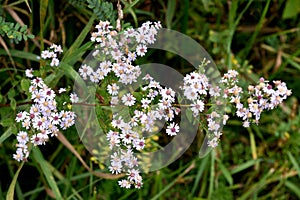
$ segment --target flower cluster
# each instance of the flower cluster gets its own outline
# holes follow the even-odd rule
[[[260,78],[259,82],[256,86],[250,85],[248,87],[248,93],[244,95],[246,99],[244,104],[243,102],[243,89],[237,85],[238,81],[238,72],[234,70],[229,70],[223,77],[221,81],[226,87],[224,97],[229,99],[229,101],[235,105],[236,111],[237,116],[243,119],[243,127],[249,127],[250,123],[254,123],[258,124],[261,114],[265,110],[269,110],[273,109],[285,100],[289,96],[293,93],[289,90],[284,82],[278,80],[273,82],[273,84],[271,84],[266,80],[264,78]]]
[[[139,67],[132,64],[133,60],[134,62],[138,56],[144,56],[147,51],[147,45],[154,43],[155,39],[155,35],[157,35],[158,31],[161,27],[160,23],[156,23],[146,22],[140,27],[136,30],[130,28],[124,31],[124,33],[119,33],[115,30],[112,30],[112,27],[109,22],[100,21],[100,23],[96,26],[97,32],[93,32],[91,37],[91,41],[96,42],[96,49],[93,53],[93,56],[99,60],[100,60],[100,64],[93,69],[91,66],[85,64],[80,67],[79,72],[83,79],[85,80],[89,77],[90,81],[94,83],[98,83],[102,80],[111,72],[113,72],[115,76],[119,78],[119,83],[130,84],[136,81],[137,77],[142,73]]]
[[[173,107],[175,100],[175,92],[170,88],[163,87],[148,74],[142,79],[149,83],[141,87],[141,96],[138,101],[136,99],[133,94],[129,93],[119,96],[119,91],[120,87],[115,83],[108,85],[107,89],[112,98],[111,104],[114,106],[121,100],[120,106],[124,105],[134,109],[133,115],[128,122],[125,122],[122,116],[115,114],[111,123],[113,130],[108,131],[107,138],[112,153],[109,170],[113,173],[125,173],[128,175],[126,179],[119,181],[121,187],[129,188],[132,184],[137,188],[142,187],[142,179],[139,174],[138,161],[133,151],[139,151],[145,148],[145,139],[141,136],[143,132],[153,132],[157,124],[155,122],[158,120],[163,120],[168,121],[169,125],[167,126],[166,133],[171,136],[176,135],[179,131],[179,126],[175,123],[170,123],[174,118],[180,111],[180,109]]]
[[[217,85],[212,85],[209,81],[208,77],[204,73],[200,73],[200,70],[204,69],[211,61],[204,58],[199,66],[198,70],[190,73],[185,76],[183,81],[183,86],[181,86],[183,93],[184,97],[191,102],[189,108],[192,112],[194,117],[197,119],[202,112],[204,111],[206,106],[205,103],[208,103],[208,97],[211,97],[210,104],[215,103],[211,99],[215,100],[221,96],[221,88]],[[225,125],[228,118],[228,116],[214,111],[209,114],[205,114],[207,119],[208,132],[209,136],[208,146],[212,147],[216,147],[220,138],[222,134],[221,130],[223,125]]]
[[[17,148],[16,153],[12,157],[18,161],[26,161],[29,155],[29,143],[33,144],[34,146],[39,145],[44,145],[49,139],[49,137],[57,136],[60,128],[64,130],[71,126],[75,123],[75,113],[70,111],[57,111],[57,103],[55,99],[56,93],[46,85],[41,78],[37,77],[31,80],[31,85],[29,91],[31,94],[31,98],[33,102],[28,112],[26,111],[19,112],[16,117],[16,122],[21,123],[24,131],[20,131],[17,135],[17,139],[18,143],[16,144]]]
[[[60,62],[58,58],[58,55],[56,54],[61,54],[63,51],[60,45],[52,44],[49,49],[50,50],[46,50],[42,51],[41,56],[44,59],[51,59],[50,67],[51,66],[58,66]]]
[[[124,122],[124,121],[120,115],[117,119],[113,119],[111,123],[115,130],[110,130],[107,135],[107,139],[110,143],[110,149],[114,152],[111,156],[111,159],[109,169],[112,174],[118,174],[123,172],[127,174],[127,178],[118,182],[121,187],[130,188],[133,184],[136,188],[140,188],[142,185],[142,178],[139,174],[138,164],[138,160],[134,154],[133,150],[140,150],[144,148],[145,142],[144,138],[140,137],[139,133],[134,130],[134,126],[138,123],[132,123],[133,121],[128,122]]]
[[[170,88],[163,87],[148,74],[141,79],[148,82],[145,84],[141,84],[138,91],[134,91],[130,85],[130,92],[123,88],[137,81],[141,74],[141,68],[133,63],[139,56],[144,56],[147,51],[147,46],[154,43],[156,35],[161,27],[160,23],[147,22],[137,29],[129,28],[120,33],[113,29],[109,22],[101,21],[96,27],[97,31],[92,33],[91,40],[95,45],[92,62],[87,62],[80,67],[79,73],[83,79],[101,86],[103,84],[110,97],[110,105],[114,113],[106,137],[111,151],[109,171],[114,174],[125,173],[128,177],[118,182],[121,187],[129,188],[133,186],[139,188],[143,185],[138,160],[135,154],[145,148],[145,140],[142,136],[143,132],[154,132],[158,121],[166,122],[165,132],[170,136],[178,135],[180,127],[175,121],[175,116],[180,113],[180,109],[175,107],[175,91]],[[243,89],[237,85],[238,81],[238,73],[233,70],[229,70],[218,83],[213,84],[205,74],[200,71],[210,64],[210,60],[204,58],[196,71],[190,73],[185,76],[181,88],[185,99],[189,101],[187,107],[195,120],[206,118],[205,129],[208,135],[208,146],[214,148],[218,145],[222,132],[222,128],[230,117],[219,108],[229,102],[234,104],[237,110],[236,114],[243,119],[245,128],[253,122],[258,123],[261,113],[264,109],[273,109],[291,94],[284,82],[276,81],[271,84],[262,78],[258,86],[248,86],[248,96],[244,104],[242,99]],[[125,117],[119,109],[129,108],[130,114]],[[73,101],[79,98],[72,96]]]

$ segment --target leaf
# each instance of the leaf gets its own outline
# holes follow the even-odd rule
[[[294,184],[294,183],[291,182],[287,180],[285,182],[285,186],[295,193],[297,196],[299,200],[300,198],[300,193],[299,186]]]
[[[39,62],[38,56],[35,54],[23,51],[9,49],[9,51],[12,57],[15,57],[29,60]],[[3,55],[8,55],[8,54],[4,49],[0,49],[0,56]]]
[[[13,110],[16,110],[16,100],[13,98],[11,98],[10,101],[10,105]]]
[[[29,90],[30,85],[30,81],[27,79],[22,79],[21,82],[21,89],[26,92]]]
[[[228,183],[232,186],[233,184],[233,179],[229,171],[223,164],[220,159],[216,159],[219,165],[219,167],[222,172],[222,173],[226,179]]]
[[[33,39],[35,36],[32,34],[28,34],[27,37],[31,39]]]
[[[300,11],[300,1],[298,0],[287,0],[285,6],[282,17],[284,19],[293,18],[297,16],[297,15]]]
[[[233,169],[231,170],[231,174],[234,174],[244,170],[256,164],[256,163],[262,161],[259,159],[255,160],[250,160],[242,164],[241,164]]]
[[[296,170],[297,170],[299,178],[300,178],[300,168],[298,163],[294,156],[293,156],[291,152],[288,151],[287,153],[290,160]]]
[[[166,5],[168,5],[166,15],[166,25],[168,29],[171,29],[171,26],[172,20],[174,16],[176,5],[176,1],[172,0],[168,0],[168,4]]]
[[[22,32],[22,33],[26,31],[27,29],[27,25],[25,25],[21,27],[20,32]]]
[[[41,48],[43,51],[44,47],[43,37],[44,28],[44,24],[45,18],[47,11],[48,4],[48,0],[42,0],[44,1],[40,1],[40,34]]]
[[[67,56],[69,57],[64,60],[64,62],[66,62],[71,65],[73,66],[86,52],[93,44],[92,42],[87,42],[87,43],[83,45],[79,48],[75,50],[72,54],[73,55]]]
[[[16,94],[15,90],[12,88],[11,88],[8,93],[8,99],[12,99]]]
[[[58,187],[56,183],[53,175],[48,166],[48,164],[45,160],[42,154],[39,149],[34,147],[32,150],[34,158],[40,166],[47,181],[49,185],[52,190],[52,191],[55,195],[56,199],[63,199]]]
[[[14,192],[17,179],[20,172],[25,162],[22,162],[22,163],[19,167],[13,178],[13,179],[10,185],[7,193],[6,200],[14,200]]]
[[[188,110],[187,108],[185,114],[186,112],[186,116],[189,122],[192,122],[193,120],[193,114],[192,110],[188,108]]]
[[[18,30],[20,28],[20,24],[18,23],[16,23],[15,26],[15,30]]]
[[[14,119],[10,118],[5,118],[1,120],[0,124],[4,127],[8,127],[12,125],[14,123]]]
[[[95,19],[95,18],[96,17],[92,16],[87,24],[75,41],[65,54],[63,58],[62,57],[62,61],[68,62],[70,61],[70,57],[73,57],[75,55],[74,53],[80,46],[86,37],[87,35],[90,31],[92,26]]]
[[[0,140],[0,144],[2,144],[6,139],[12,135],[12,127],[11,126],[1,135]]]

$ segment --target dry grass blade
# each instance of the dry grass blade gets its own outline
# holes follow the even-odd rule
[[[14,61],[8,48],[5,42],[1,36],[0,37],[0,43],[3,47],[10,59],[13,66],[16,72],[16,66]]]

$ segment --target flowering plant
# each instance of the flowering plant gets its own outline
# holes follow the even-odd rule
[[[145,150],[147,140],[144,136],[145,132],[153,132],[161,126],[161,131],[172,137],[183,134],[177,118],[184,109],[191,123],[196,123],[207,131],[207,140],[204,145],[210,148],[216,148],[222,135],[222,126],[226,125],[229,115],[219,108],[223,106],[232,107],[237,117],[242,119],[244,127],[249,127],[252,122],[258,124],[262,111],[273,109],[277,106],[291,94],[285,83],[280,81],[270,82],[261,77],[257,85],[249,85],[247,91],[237,85],[239,81],[238,72],[234,70],[230,70],[222,76],[215,85],[204,72],[212,61],[204,56],[196,70],[184,76],[180,86],[181,94],[170,87],[166,87],[148,73],[144,74],[142,68],[134,63],[138,57],[145,57],[149,45],[154,44],[161,27],[159,22],[147,22],[137,29],[129,28],[120,32],[116,30],[106,21],[100,21],[96,27],[97,31],[92,33],[90,39],[94,46],[91,59],[83,63],[79,69],[80,79],[84,80],[88,88],[87,93],[79,90],[78,94],[74,93],[70,94],[70,102],[75,106],[84,107],[87,102],[86,96],[95,95],[98,100],[92,106],[99,106],[98,114],[102,121],[109,121],[101,126],[109,148],[107,155],[100,154],[109,160],[108,169],[113,174],[119,174],[124,173],[127,177],[118,182],[121,187],[129,188],[133,186],[140,189],[143,183],[141,174],[141,170],[146,170],[140,164],[138,152]],[[18,161],[26,161],[29,155],[30,149],[38,145],[44,145],[50,137],[57,136],[58,131],[66,129],[75,124],[76,115],[83,115],[79,112],[57,108],[56,93],[44,83],[42,79],[33,75],[34,71],[30,69],[25,71],[27,77],[32,79],[29,91],[32,101],[29,111],[20,111],[16,117],[16,122],[21,123],[22,128],[17,135],[17,151],[12,157]],[[41,59],[51,59],[49,66],[54,67],[60,67],[60,62],[57,55],[63,52],[61,46],[53,44],[49,49],[42,52]],[[95,158],[99,162],[104,162],[99,156]],[[58,92],[63,93],[67,89],[61,88]],[[135,83],[139,84],[138,88],[133,87]],[[93,126],[92,122],[85,126]],[[92,135],[94,141],[97,135]]]

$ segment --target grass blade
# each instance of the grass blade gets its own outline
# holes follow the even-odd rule
[[[90,31],[95,19],[95,16],[92,16],[89,21],[84,28],[80,34],[72,45],[65,54],[62,60],[63,61],[67,63],[71,61],[73,56],[76,55],[77,51],[76,51],[80,46],[86,37],[87,35]]]
[[[295,193],[298,197],[300,200],[300,191],[299,186],[298,186],[291,182],[287,180],[285,183],[285,186]]]
[[[171,26],[172,20],[174,16],[176,5],[176,1],[172,0],[168,0],[166,16],[166,25],[168,29],[171,29]]]
[[[12,57],[15,57],[29,60],[39,62],[38,56],[35,54],[23,51],[15,50],[11,49],[9,50]],[[4,49],[0,49],[0,56],[3,55],[8,55]]]
[[[22,168],[25,162],[22,162],[22,163],[19,167],[13,178],[13,179],[9,187],[8,192],[6,198],[6,200],[14,200],[14,192],[16,184],[17,179]]]
[[[293,156],[291,152],[288,151],[287,153],[290,160],[296,170],[297,170],[299,178],[300,178],[300,168],[298,163],[294,156]]]
[[[251,160],[244,163],[236,167],[232,170],[231,169],[231,174],[235,174],[248,168],[256,164],[256,163],[262,161],[259,159],[255,160]]]
[[[0,144],[2,144],[9,136],[10,138],[10,136],[12,133],[12,128],[10,127],[1,135],[0,140]]]
[[[56,199],[63,199],[58,187],[56,183],[53,175],[48,166],[48,164],[45,160],[42,154],[38,148],[32,148],[33,155],[35,159],[40,166],[43,172],[50,187],[55,195]]]
[[[48,4],[48,0],[42,0],[44,1],[40,1],[40,34],[41,48],[43,51],[44,47],[43,37],[44,29],[44,23],[47,11]]]
[[[231,187],[233,184],[233,179],[229,171],[223,164],[220,159],[216,159],[218,163],[219,167],[222,172],[222,173],[227,181],[230,185]]]

